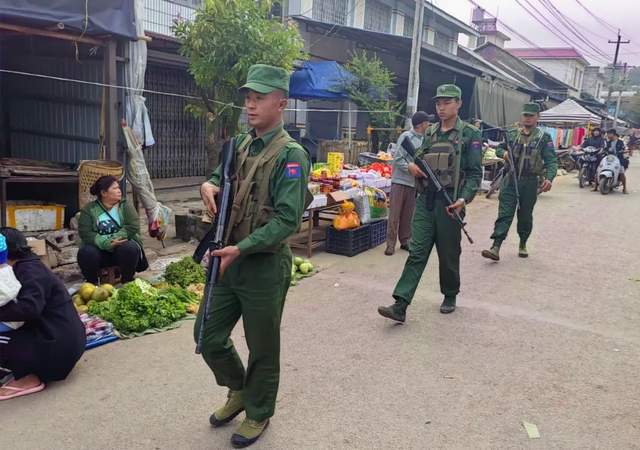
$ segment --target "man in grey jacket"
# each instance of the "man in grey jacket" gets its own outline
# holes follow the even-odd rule
[[[412,160],[400,144],[408,137],[416,149],[421,147],[425,131],[430,127],[429,117],[424,111],[418,111],[412,117],[412,129],[402,133],[398,139],[394,155],[388,226],[387,231],[387,246],[384,255],[394,255],[396,243],[399,237],[401,249],[408,251],[411,232],[411,222],[415,206],[416,193],[415,188],[415,179],[408,171],[408,165]]]

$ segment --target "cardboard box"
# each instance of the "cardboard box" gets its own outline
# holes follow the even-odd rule
[[[30,247],[35,254],[40,257],[40,259],[47,267],[51,268],[55,266],[55,264],[52,264],[51,258],[48,251],[45,239],[38,239],[31,237],[27,237],[27,242]]]

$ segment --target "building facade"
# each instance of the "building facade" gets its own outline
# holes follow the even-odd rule
[[[579,96],[582,90],[585,71],[589,63],[578,51],[573,48],[509,48],[508,50],[511,54],[528,62],[542,69],[573,88],[572,95]]]

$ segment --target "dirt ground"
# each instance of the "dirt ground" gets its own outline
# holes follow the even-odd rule
[[[437,257],[434,253],[404,325],[395,325],[377,315],[376,306],[391,303],[390,295],[407,255],[400,250],[392,257],[384,256],[382,246],[350,259],[319,253],[312,259],[322,270],[289,292],[282,329],[282,374],[277,410],[269,429],[255,448],[355,448],[364,449],[411,448],[640,449],[640,233],[640,171],[633,160],[629,173],[631,196],[616,193],[606,196],[579,189],[574,175],[559,177],[552,191],[539,197],[528,260],[517,258],[517,236],[511,233],[503,248],[503,260],[496,264],[482,259],[479,252],[488,246],[498,201],[479,198],[469,207],[469,230],[477,244],[463,243],[462,288],[457,312],[446,317],[438,313]],[[193,349],[192,322],[173,331],[115,343],[87,352],[67,381],[53,384],[40,394],[0,404],[0,449],[229,449],[229,439],[238,420],[223,429],[211,429],[207,417],[226,395]],[[241,355],[247,356],[241,325],[233,332]],[[529,439],[521,422],[536,424],[542,437]]]

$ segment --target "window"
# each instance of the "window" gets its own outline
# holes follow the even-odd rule
[[[404,22],[404,26],[403,35],[406,37],[413,37],[414,23],[414,19],[413,17],[405,16]]]
[[[452,39],[451,37],[440,32],[436,31],[434,39],[434,43],[433,45],[437,48],[446,52],[451,53],[452,49]]]
[[[202,6],[202,4],[203,0],[171,0],[175,3],[181,4],[187,6],[198,8],[198,7]]]
[[[483,45],[486,41],[486,37],[485,36],[481,36],[477,38],[477,46],[479,46]]]
[[[319,21],[340,25],[347,25],[349,5],[349,0],[313,0],[312,18]]]
[[[383,4],[375,0],[366,0],[365,6],[364,29],[379,32],[390,33],[391,23],[391,7]]]

